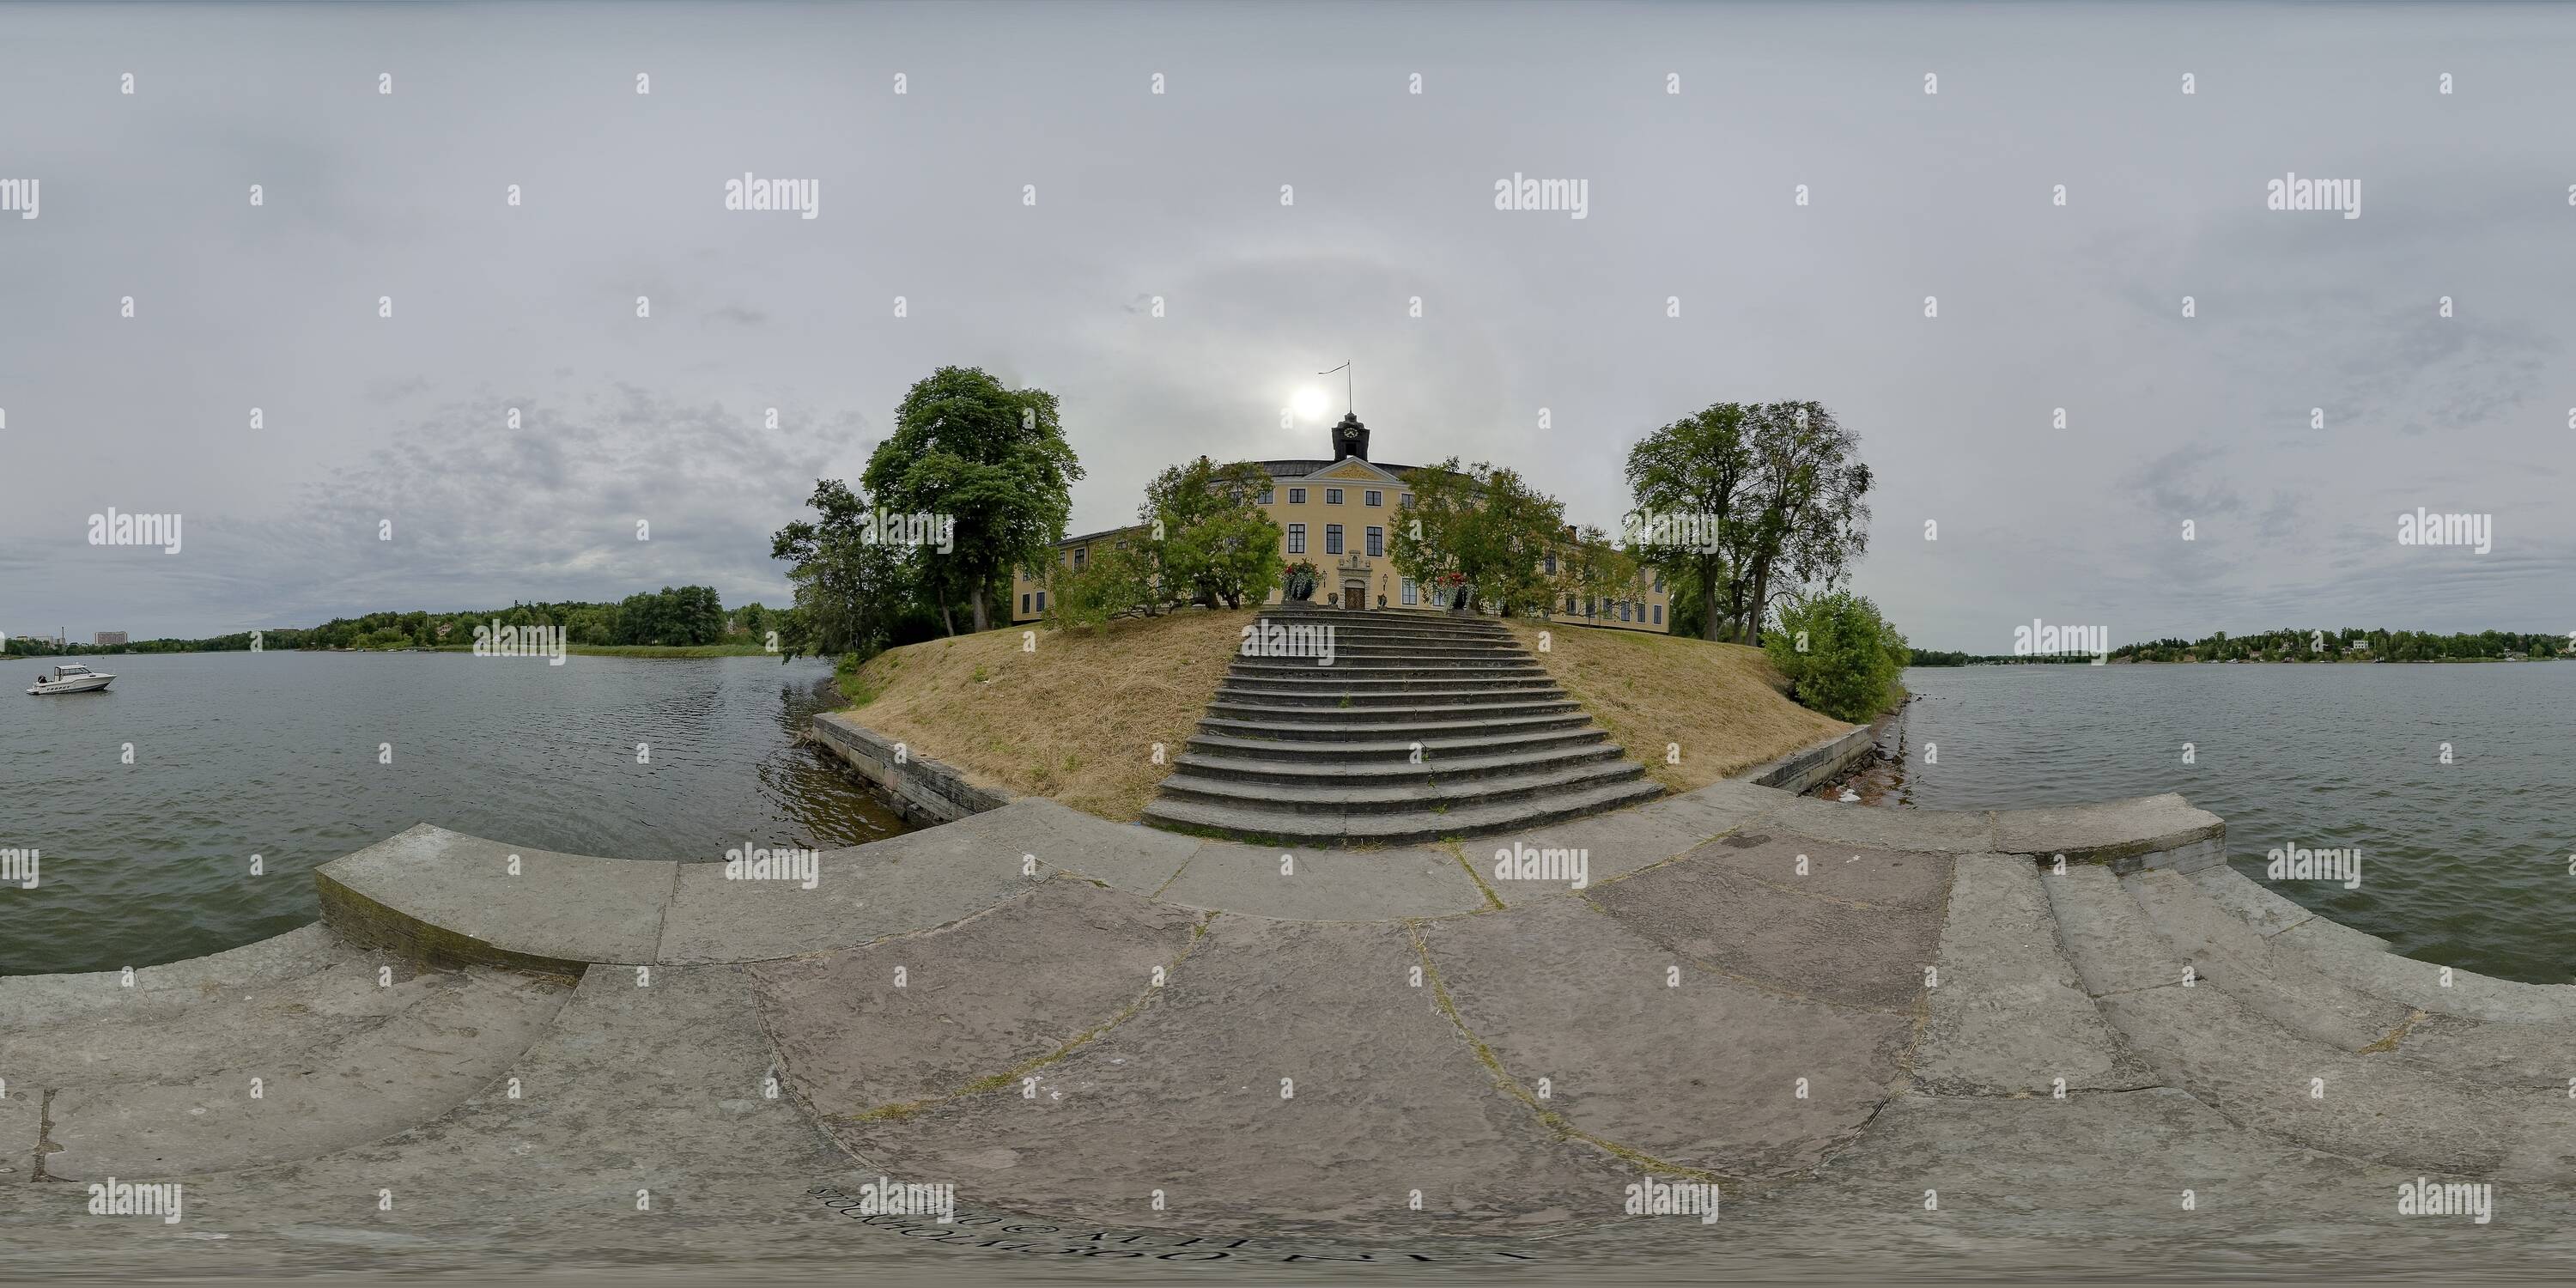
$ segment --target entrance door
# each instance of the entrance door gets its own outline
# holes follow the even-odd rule
[[[1341,599],[1343,607],[1356,610],[1366,608],[1367,583],[1359,580],[1350,580],[1342,583]]]

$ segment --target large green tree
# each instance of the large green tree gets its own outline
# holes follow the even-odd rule
[[[1470,608],[1494,607],[1509,616],[1543,611],[1553,601],[1554,583],[1542,570],[1545,556],[1563,541],[1563,503],[1530,487],[1515,471],[1481,462],[1463,471],[1457,458],[1406,474],[1413,501],[1399,516],[1388,554],[1399,571],[1444,598],[1463,586]]]
[[[1872,472],[1857,459],[1857,439],[1814,401],[1759,404],[1720,403],[1658,429],[1631,448],[1625,471],[1634,500],[1629,535],[1647,561],[1672,572],[1676,597],[1688,596],[1692,611],[1675,613],[1707,639],[1758,643],[1763,621],[1776,601],[1802,590],[1835,586],[1866,546]]]
[[[1185,465],[1167,467],[1148,486],[1138,516],[1145,526],[1142,549],[1157,588],[1166,599],[1190,598],[1205,604],[1239,608],[1248,599],[1258,603],[1279,585],[1284,568],[1282,528],[1258,504],[1259,493],[1272,485],[1268,472],[1258,464],[1242,462],[1218,466],[1202,455]]]
[[[819,480],[809,502],[818,519],[791,521],[773,536],[773,557],[794,563],[789,575],[795,602],[780,633],[784,656],[855,654],[864,658],[893,642],[898,622],[911,607],[919,559],[911,548],[868,539],[872,511],[865,500],[838,480]]]
[[[953,524],[951,550],[924,549],[917,571],[950,634],[955,632],[952,604],[961,597],[971,606],[972,630],[985,630],[1010,568],[1040,565],[1064,534],[1070,511],[1070,483],[1084,476],[1074,452],[1061,433],[1056,396],[1041,389],[1010,389],[981,369],[946,366],[913,385],[897,408],[893,433],[876,447],[862,476],[863,487],[890,513],[930,515]]]

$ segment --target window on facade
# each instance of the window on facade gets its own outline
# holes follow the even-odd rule
[[[1071,565],[1077,572],[1085,567],[1085,558],[1088,548],[1077,548],[1072,551]]]
[[[1045,591],[1038,591],[1035,595],[1036,610],[1042,613],[1047,610],[1047,596]]]
[[[1258,504],[1265,506],[1274,504],[1274,492],[1272,488],[1266,487],[1260,490],[1258,497]]]
[[[1653,624],[1661,626],[1664,622],[1664,615],[1665,609],[1663,605],[1653,605]]]
[[[1399,493],[1398,504],[1399,508],[1408,507],[1412,504],[1413,497],[1410,492]]]
[[[1364,505],[1372,507],[1381,507],[1383,503],[1383,492],[1379,490],[1365,490],[1364,495]]]
[[[1031,596],[1027,593],[1023,593],[1020,597],[1020,611],[1025,614],[1031,612]]]
[[[1418,589],[1415,581],[1411,577],[1401,579],[1401,602],[1405,605],[1416,605],[1418,601]]]
[[[1370,557],[1382,557],[1384,553],[1384,528],[1377,526],[1368,526],[1365,532],[1365,542],[1366,554]]]
[[[1289,523],[1287,527],[1286,539],[1287,547],[1286,553],[1293,555],[1306,554],[1306,525],[1302,523]]]
[[[1325,493],[1325,503],[1332,505],[1342,504],[1344,500],[1343,489],[1337,488],[1326,488]]]
[[[1336,555],[1344,553],[1343,546],[1343,526],[1339,524],[1326,524],[1325,529],[1325,554]]]
[[[1596,617],[1596,603],[1592,597],[1586,597],[1584,601],[1583,614],[1586,618]]]
[[[1619,605],[1619,617],[1622,622],[1631,620],[1629,601],[1621,601]]]
[[[1664,574],[1659,569],[1655,574],[1653,580],[1653,589],[1655,593],[1661,594],[1665,592],[1666,587]]]
[[[1558,564],[1556,555],[1551,552],[1544,556],[1543,564],[1545,573],[1552,576],[1558,572]]]
[[[1307,497],[1307,488],[1289,488],[1289,505],[1302,505],[1306,503]]]

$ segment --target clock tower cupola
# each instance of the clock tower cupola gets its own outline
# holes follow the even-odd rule
[[[1331,429],[1331,456],[1335,460],[1351,457],[1367,460],[1370,434],[1366,426],[1352,413],[1348,413]]]

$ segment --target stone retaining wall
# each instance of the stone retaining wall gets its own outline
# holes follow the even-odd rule
[[[1854,762],[1868,755],[1875,742],[1875,726],[1864,724],[1783,757],[1732,776],[1731,780],[1798,793],[1837,775]]]
[[[878,788],[882,797],[909,822],[921,827],[946,823],[1001,807],[1012,799],[1008,794],[971,784],[960,771],[908,748],[899,756],[894,742],[840,713],[823,713],[814,717],[809,738],[836,753]]]

